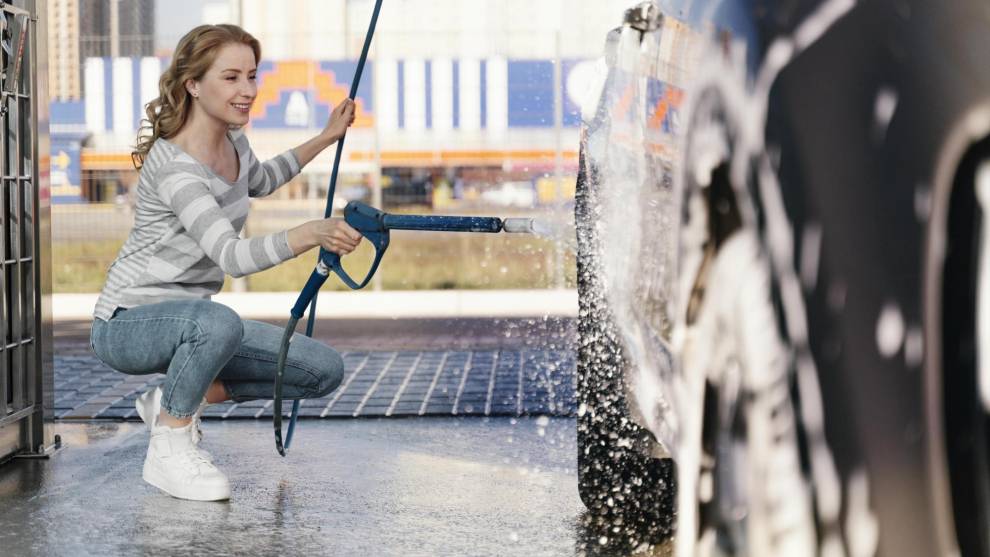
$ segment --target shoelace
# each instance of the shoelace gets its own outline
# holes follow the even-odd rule
[[[194,445],[198,445],[201,441],[203,437],[203,432],[201,428],[201,411],[197,411],[197,413],[193,415],[192,420],[192,424],[191,433],[192,441]]]
[[[197,447],[203,438],[203,432],[201,426],[201,418],[204,411],[208,405],[204,399],[192,417],[191,438],[193,447],[197,453],[200,460],[204,461],[212,466],[213,465],[212,456],[206,451]],[[152,406],[151,414],[156,417],[160,407],[160,403]],[[153,393],[151,396],[155,396]],[[158,397],[160,401],[160,395]]]
[[[207,452],[197,447],[203,438],[203,432],[201,428],[201,420],[202,414],[207,405],[205,402],[198,407],[197,411],[193,414],[192,418],[191,437],[193,445],[201,457],[212,464],[212,456]]]
[[[197,474],[203,472],[202,467],[206,467],[208,471],[215,468],[208,454],[194,446],[190,447],[175,454],[176,460],[183,468]]]

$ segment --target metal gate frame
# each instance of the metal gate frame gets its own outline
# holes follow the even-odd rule
[[[6,2],[0,1],[0,7],[7,18],[27,17],[27,31],[16,91],[9,90],[5,79],[0,88],[8,98],[0,108],[0,462],[14,456],[46,456],[56,445],[51,426],[53,418],[53,389],[51,245],[51,214],[49,170],[47,16],[46,0],[25,0]],[[7,68],[10,54],[0,51],[0,62]],[[11,52],[17,52],[16,40],[11,40]]]

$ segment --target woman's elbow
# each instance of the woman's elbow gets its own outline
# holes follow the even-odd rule
[[[243,267],[238,260],[235,249],[234,242],[231,243],[212,255],[210,257],[221,270],[224,274],[233,278],[241,278],[249,274]]]
[[[216,262],[224,274],[236,279],[245,277],[249,274],[247,272],[234,262],[226,260],[225,258],[220,258],[220,260]]]

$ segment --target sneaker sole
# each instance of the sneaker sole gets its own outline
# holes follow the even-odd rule
[[[230,496],[230,491],[229,486],[210,488],[193,488],[186,486],[170,486],[168,480],[146,464],[143,470],[142,478],[149,484],[157,488],[175,498],[187,500],[202,501],[218,501],[229,500]]]

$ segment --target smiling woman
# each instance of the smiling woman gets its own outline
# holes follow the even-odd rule
[[[260,45],[255,38],[238,27],[230,25],[203,25],[193,29],[180,40],[170,66],[162,75],[159,81],[159,97],[151,101],[146,107],[147,117],[139,134],[136,148],[132,155],[136,167],[140,168],[156,140],[161,137],[171,138],[185,128],[188,120],[194,117],[193,101],[199,97],[200,91],[189,91],[187,85],[207,81],[228,79],[228,75],[210,75],[212,69],[217,74],[229,74],[235,84],[237,67],[230,72],[225,71],[229,62],[239,62],[246,68],[251,68],[251,90],[249,94],[252,100],[256,92],[253,81],[257,63],[261,55]],[[232,124],[240,126],[247,123],[246,117]]]
[[[322,219],[260,237],[240,239],[252,197],[268,196],[299,173],[318,153],[341,138],[354,119],[354,101],[347,99],[334,109],[325,128],[312,139],[263,163],[258,161],[241,129],[246,124],[257,93],[256,74],[261,49],[257,39],[234,25],[202,25],[181,38],[169,67],[159,80],[159,96],[146,106],[147,119],[131,158],[140,170],[134,226],[111,268],[95,309],[91,338],[94,351],[109,367],[128,374],[166,373],[163,386],[138,398],[137,411],[152,431],[143,473],[144,480],[179,499],[218,500],[230,498],[229,482],[200,447],[199,417],[208,403],[272,398],[280,328],[241,319],[233,310],[209,300],[221,289],[226,275],[238,277],[268,269],[317,246],[342,255],[355,250],[362,236],[340,219]],[[331,348],[308,338],[300,338],[284,373],[284,398],[316,398],[339,386],[344,369],[340,356]]]

